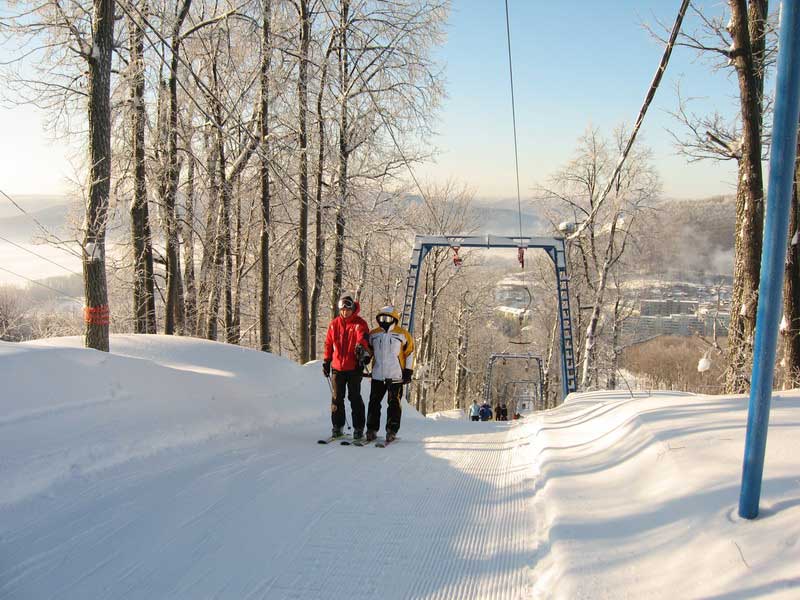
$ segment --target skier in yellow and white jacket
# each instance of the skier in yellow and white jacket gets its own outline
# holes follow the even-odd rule
[[[373,356],[372,379],[368,410],[366,440],[374,440],[380,427],[381,406],[384,395],[388,393],[388,402],[386,428],[386,441],[391,442],[400,428],[402,385],[410,383],[413,372],[414,344],[411,334],[399,324],[400,316],[393,306],[384,306],[376,316],[378,327],[370,331],[368,338],[370,350]]]

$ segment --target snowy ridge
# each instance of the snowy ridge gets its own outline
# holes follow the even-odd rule
[[[309,394],[298,384],[305,369],[287,360],[213,342],[154,336],[113,336],[113,353],[107,354],[83,348],[81,338],[61,338],[20,345],[0,342],[0,381],[13,381],[12,389],[6,390],[0,421],[0,435],[3,439],[4,486],[0,487],[0,505],[15,502],[70,477],[84,476],[130,460],[143,458],[171,449],[193,445],[226,435],[248,435],[277,426],[318,418],[327,406],[298,402],[289,410],[280,410],[277,404],[295,396],[301,400]]]
[[[800,507],[800,470],[783,448],[790,442],[788,431],[773,425],[769,436],[774,449],[766,456],[772,478],[764,477],[764,494],[774,493],[791,498],[776,505],[793,508],[764,521],[745,523],[736,516],[747,404],[743,397],[707,397],[677,392],[637,393],[632,397],[614,392],[573,394],[560,409],[544,416],[535,442],[539,446],[535,509],[539,519],[537,530],[547,532],[536,571],[536,596],[564,598],[713,597],[722,590],[752,590],[733,597],[756,597],[768,592],[770,598],[797,597],[800,578],[780,578],[788,560],[800,560],[800,528],[789,524]],[[797,428],[800,396],[795,392],[776,397],[772,418]],[[770,501],[763,501],[762,514],[771,514]]]

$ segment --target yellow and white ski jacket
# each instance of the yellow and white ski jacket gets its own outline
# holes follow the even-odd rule
[[[369,332],[369,344],[373,354],[372,378],[379,381],[386,380],[401,381],[403,376],[402,369],[413,369],[414,355],[414,341],[409,332],[396,323],[386,332],[380,326]],[[386,313],[399,318],[396,314]]]

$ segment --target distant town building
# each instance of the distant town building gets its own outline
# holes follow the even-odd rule
[[[528,306],[530,302],[530,296],[527,290],[526,286],[518,284],[501,282],[494,290],[495,300],[497,304],[509,307],[523,308]]]
[[[695,315],[698,309],[699,301],[687,300],[663,299],[646,299],[640,301],[640,313],[641,317],[652,316],[689,315]]]

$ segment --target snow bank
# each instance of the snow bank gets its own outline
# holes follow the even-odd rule
[[[304,421],[328,422],[328,389],[322,377],[307,377],[308,369],[319,369],[318,365],[299,366],[288,359],[227,344],[170,336],[112,336],[110,354],[83,348],[81,338],[57,338],[21,344],[0,343],[0,380],[5,383],[0,407],[0,452],[4,485],[0,490],[0,504],[10,503],[43,490],[63,478],[84,476],[107,467],[178,447],[200,443],[217,437],[250,435]]]
[[[432,413],[428,413],[427,418],[435,421],[442,420],[465,420],[466,416],[463,409],[449,409],[451,410],[440,411]]]
[[[329,431],[329,388],[321,374],[319,360],[300,366],[289,359],[237,346],[187,337],[154,335],[115,335],[110,340],[111,352],[105,353],[83,348],[83,337],[52,338],[20,344],[0,342],[0,381],[5,382],[0,409],[0,474],[4,485],[0,487],[0,505],[16,502],[67,478],[82,477],[124,462],[222,437],[258,435],[276,427],[289,427],[312,422],[317,432]],[[403,421],[426,419],[404,401]],[[361,391],[366,403],[369,396],[369,379],[364,380]]]
[[[800,486],[796,453],[800,391],[777,394],[773,401],[759,520],[744,522],[737,515],[748,401],[745,397],[699,396],[677,392],[572,394],[562,407],[539,417],[531,432],[538,450],[535,504],[543,554],[536,568],[538,596],[552,598],[655,598],[738,597],[798,597],[800,553]]]

